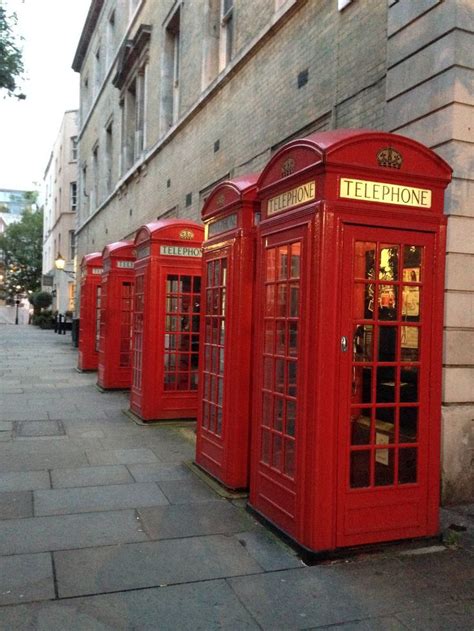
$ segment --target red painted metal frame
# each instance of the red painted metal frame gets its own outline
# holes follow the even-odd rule
[[[202,210],[202,218],[205,224],[206,239],[203,245],[201,345],[200,354],[198,423],[196,453],[196,463],[229,489],[246,489],[249,482],[251,354],[252,328],[252,301],[254,277],[255,221],[259,206],[256,200],[256,173],[221,183],[214,189]]]
[[[121,241],[107,245],[102,252],[103,263],[101,305],[98,374],[98,385],[104,389],[129,389],[131,384],[131,321],[133,310],[133,288],[135,280],[134,264],[135,258],[134,242],[130,241]]]
[[[102,270],[102,256],[100,252],[95,252],[84,256],[81,263],[80,314],[78,355],[78,369],[84,371],[95,371],[98,367],[98,332],[97,293],[100,289]]]
[[[252,448],[250,506],[305,548],[314,552],[409,537],[435,535],[438,531],[440,455],[441,368],[444,270],[446,219],[443,215],[444,190],[451,179],[451,169],[441,158],[420,144],[402,136],[367,130],[334,130],[287,143],[268,163],[258,182],[262,219],[259,228],[257,252]],[[363,489],[349,487],[348,475],[352,340],[351,300],[346,295],[352,285],[352,258],[346,247],[351,238],[364,239],[364,234],[391,242],[395,228],[408,244],[412,238],[426,246],[432,258],[425,261],[426,287],[430,295],[424,304],[424,331],[421,343],[420,369],[427,372],[419,386],[426,417],[420,420],[418,442],[422,456],[416,483]],[[262,412],[264,338],[263,331],[265,298],[262,290],[269,284],[266,262],[272,248],[293,242],[301,242],[301,269],[299,315],[295,448],[296,456],[294,476],[284,475],[276,466],[262,461],[262,439],[268,431]],[[423,208],[343,198],[339,195],[342,177],[431,190],[431,207]],[[315,182],[316,192],[313,200],[278,210],[288,198],[271,204],[278,211],[268,215],[268,201],[309,182]],[[376,155],[383,149],[396,150],[402,157],[402,163],[379,166]],[[341,352],[342,337],[349,341],[349,352]],[[274,387],[279,387],[274,367]]]
[[[193,384],[190,376],[188,382],[189,388],[180,389],[184,384],[177,382],[184,374],[176,369],[176,390],[165,389],[165,347],[172,338],[184,340],[190,334],[176,331],[176,334],[165,329],[166,323],[172,318],[182,326],[184,316],[182,312],[173,317],[167,309],[167,305],[174,302],[184,304],[184,300],[200,301],[200,294],[181,294],[167,295],[167,282],[185,283],[181,277],[201,279],[203,226],[191,221],[171,219],[150,223],[140,228],[135,239],[136,258],[135,269],[135,300],[132,339],[133,358],[132,367],[132,383],[130,397],[130,410],[145,421],[197,417],[197,384]],[[199,320],[191,339],[199,338]],[[187,358],[189,363],[199,352],[196,344],[191,357]],[[198,305],[186,304],[186,308],[196,309],[195,320],[198,315]],[[178,248],[183,248],[184,256],[169,255],[178,252]],[[166,280],[170,276],[177,277],[176,281]],[[179,358],[183,355],[176,350],[175,357]],[[197,364],[193,369],[197,378]]]

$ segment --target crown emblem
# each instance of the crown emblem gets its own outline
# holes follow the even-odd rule
[[[282,170],[281,168],[282,177],[285,177],[293,173],[295,169],[295,161],[294,159],[290,157],[282,164]]]
[[[220,208],[220,207],[224,206],[225,202],[225,198],[223,193],[220,193],[216,200],[216,206]]]
[[[378,164],[382,167],[386,167],[391,168],[400,169],[403,160],[401,154],[392,148],[388,147],[381,150],[377,153],[377,158]]]
[[[190,240],[194,239],[194,232],[188,229],[183,229],[179,234],[179,238],[183,240]]]

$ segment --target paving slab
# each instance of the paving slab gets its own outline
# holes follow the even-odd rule
[[[220,499],[219,501],[204,503],[173,505],[138,509],[138,513],[141,519],[143,527],[151,539],[166,539],[215,534],[232,534],[250,531],[260,526],[249,515],[231,505],[227,500]]]
[[[24,421],[16,424],[15,432],[16,436],[25,437],[35,437],[39,436],[43,437],[63,436],[65,435],[65,431],[60,421],[52,421],[49,420],[45,421]]]
[[[86,451],[88,460],[91,465],[124,464],[146,463],[157,462],[158,460],[154,453],[149,449],[144,448],[142,449],[126,449],[104,450],[90,450]]]
[[[266,571],[273,571],[294,568],[299,568],[303,567],[303,563],[294,550],[285,544],[273,534],[261,526],[247,532],[240,532],[234,536],[247,551],[259,564]]]
[[[81,513],[143,507],[168,504],[168,500],[155,483],[118,484],[105,486],[92,486],[88,487],[45,490],[39,490],[34,492],[35,515],[39,516]]]
[[[57,469],[51,471],[52,488],[66,488],[121,484],[128,484],[134,481],[133,477],[124,465],[105,465],[107,466],[83,467],[71,469]]]
[[[198,537],[94,548],[74,551],[61,551],[54,554],[58,591],[59,597],[67,597],[110,592],[172,584],[184,583],[251,574],[261,572],[261,568],[235,539],[221,535],[214,535],[205,537]]]
[[[68,628],[77,631],[183,631],[257,631],[259,628],[223,579],[198,584],[179,585],[82,598],[66,599],[60,601],[0,608],[0,629],[20,631],[63,631]]]
[[[128,465],[128,469],[137,482],[141,482],[154,481],[183,480],[192,478],[192,474],[188,468],[182,464],[173,464],[169,465],[155,464],[140,464],[136,465]]]
[[[19,554],[107,545],[143,541],[147,539],[134,510],[124,510],[99,513],[37,517],[26,519],[7,520],[0,522],[0,555]]]
[[[9,492],[0,492],[0,520],[11,519],[25,518],[33,516],[33,493],[30,491],[13,491]]]
[[[220,497],[206,485],[199,480],[192,478],[191,479],[162,481],[158,483],[163,492],[171,504],[185,504],[197,502],[205,502],[220,501]]]
[[[464,602],[441,605],[436,605],[432,607],[421,607],[413,611],[407,612],[403,611],[397,614],[397,618],[402,622],[405,628],[414,631],[426,630],[433,631],[472,631],[474,627],[474,600]]]
[[[46,470],[56,468],[63,468],[78,467],[89,464],[85,452],[78,451],[76,452],[53,453],[55,452],[45,453],[37,453],[32,450],[30,452],[26,451],[22,453],[2,453],[0,456],[0,473],[11,472],[18,472]]]
[[[0,432],[7,432],[12,431],[13,427],[13,423],[10,421],[1,421],[0,424]]]
[[[55,598],[54,580],[51,555],[47,553],[41,553],[0,557],[0,605],[52,599]]]

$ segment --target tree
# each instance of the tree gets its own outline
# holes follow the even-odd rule
[[[0,250],[4,251],[5,259],[6,276],[4,286],[7,295],[11,298],[16,294],[28,291],[38,291],[41,286],[42,260],[42,247],[43,213],[35,209],[35,202],[31,202],[30,208],[24,210],[21,221],[10,225],[0,237]],[[31,197],[27,197],[28,200],[36,199],[37,193]]]
[[[17,43],[17,40],[13,32],[13,26],[16,26],[17,20],[15,14],[8,15],[5,9],[0,4],[0,90],[3,89],[7,91],[8,96],[14,96],[19,99],[26,98],[24,94],[19,91],[18,80],[22,75],[24,69],[23,62],[22,53]]]

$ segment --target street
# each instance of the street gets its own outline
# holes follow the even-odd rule
[[[0,630],[34,631],[155,629],[166,630],[285,630],[326,628],[346,630],[474,630],[474,506],[460,506],[441,511],[444,540],[393,545],[338,560],[307,567],[293,550],[247,513],[244,499],[224,497],[195,474],[190,464],[194,455],[194,427],[188,423],[139,426],[121,412],[129,406],[127,392],[101,392],[95,386],[97,374],[76,372],[77,351],[72,347],[70,335],[61,336],[26,325],[12,326],[12,308],[0,309],[0,381]]]

